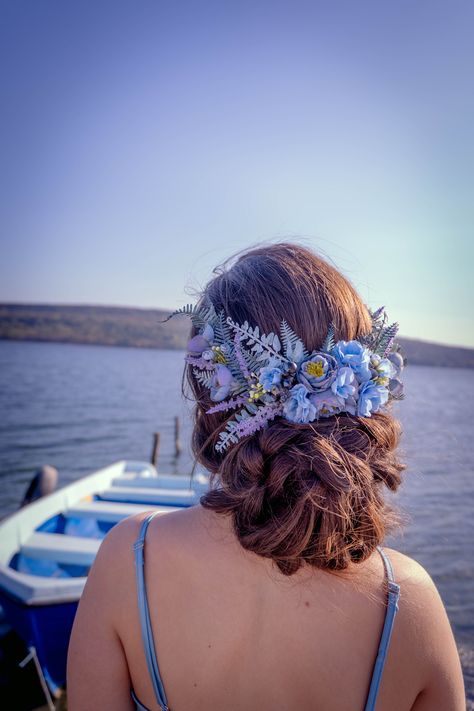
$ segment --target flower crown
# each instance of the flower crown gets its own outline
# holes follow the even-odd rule
[[[197,307],[189,304],[173,312],[164,322],[179,314],[188,315],[199,333],[188,341],[185,361],[193,367],[192,371],[198,382],[210,390],[210,399],[219,403],[207,410],[206,414],[234,409],[239,410],[227,423],[214,448],[220,453],[231,445],[261,429],[276,416],[282,416],[293,423],[305,423],[345,412],[355,416],[370,417],[391,399],[403,399],[403,386],[400,376],[405,363],[398,344],[394,344],[399,324],[388,325],[384,307],[369,312],[372,320],[371,333],[356,340],[335,342],[334,325],[330,326],[320,350],[309,353],[301,339],[293,331],[285,320],[281,322],[280,335],[260,333],[258,326],[251,327],[246,320],[242,325],[235,322],[221,310],[218,314],[212,303]]]

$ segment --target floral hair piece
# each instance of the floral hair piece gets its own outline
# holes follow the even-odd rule
[[[210,399],[218,403],[206,411],[207,414],[233,409],[237,411],[220,434],[215,449],[220,453],[244,437],[253,434],[277,416],[281,416],[294,423],[305,423],[345,412],[355,416],[368,417],[377,412],[391,399],[403,399],[403,385],[400,378],[404,365],[404,360],[394,339],[399,329],[397,323],[388,324],[384,307],[369,312],[372,320],[372,332],[356,340],[335,342],[334,326],[332,324],[320,349],[309,353],[301,339],[293,331],[285,320],[281,322],[280,335],[260,333],[258,326],[252,327],[246,321],[239,325],[221,310],[218,314],[212,303],[198,307],[189,304],[171,314],[165,321],[179,314],[188,315],[199,333],[189,340],[185,358],[198,382],[210,390]]]

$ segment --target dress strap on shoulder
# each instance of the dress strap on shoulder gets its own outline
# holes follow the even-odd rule
[[[146,532],[151,521],[159,512],[155,511],[144,519],[141,525],[138,537],[134,545],[136,575],[139,615],[146,659],[149,672],[157,701],[163,711],[169,711],[166,696],[160,674],[157,661],[145,584],[144,563],[144,548]]]
[[[367,700],[365,711],[374,711],[379,688],[387,653],[395,620],[395,616],[398,610],[398,602],[400,594],[400,586],[395,582],[394,577],[393,568],[387,553],[383,550],[381,546],[376,547],[381,556],[383,561],[388,585],[388,596],[386,613],[377,655],[373,671],[371,683]]]

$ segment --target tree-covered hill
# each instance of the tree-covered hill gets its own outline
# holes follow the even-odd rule
[[[0,339],[45,341],[171,349],[184,349],[190,329],[190,320],[186,317],[177,317],[164,324],[160,322],[171,312],[160,309],[144,309],[120,307],[68,305],[8,304],[0,304]],[[449,346],[400,337],[400,342],[408,362],[415,364],[474,368],[474,349]]]

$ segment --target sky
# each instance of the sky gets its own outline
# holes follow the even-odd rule
[[[1,178],[0,195],[0,302],[99,304],[173,309],[193,301],[216,265],[240,249],[284,239],[304,244],[326,257],[352,281],[369,307],[385,305],[390,319],[400,322],[400,335],[437,342],[474,347],[472,267],[474,251],[474,4],[471,0],[322,1],[318,0],[200,2],[4,0],[0,3]]]

